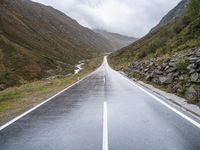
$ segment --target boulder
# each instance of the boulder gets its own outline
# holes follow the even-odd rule
[[[186,58],[188,59],[190,63],[195,63],[198,59],[198,57],[190,57]]]
[[[187,67],[188,70],[190,71],[194,69],[195,69],[195,64],[189,64]]]
[[[184,79],[183,75],[181,75],[177,78],[182,81],[183,79],[184,81]]]
[[[175,68],[176,66],[176,64],[174,62],[170,62],[168,65],[171,67]]]
[[[199,66],[200,68],[200,59],[199,59],[195,62],[194,66],[196,70]]]
[[[160,70],[158,71],[162,70],[162,66],[160,64],[158,67],[157,65],[157,70]]]
[[[153,77],[152,76],[148,74],[145,78],[146,80],[151,81]]]
[[[197,70],[193,69],[189,71],[189,74],[192,74],[196,72],[196,71]]]
[[[171,87],[172,91],[172,92],[176,93],[178,90],[179,89],[181,88],[181,84],[180,83],[176,83],[178,84],[172,85],[172,89]]]
[[[173,72],[173,77],[178,77],[179,76],[179,72],[175,72],[174,74]]]
[[[168,77],[163,76],[161,77],[159,77],[159,82],[162,86],[164,84],[168,84],[172,83],[173,79],[171,76],[166,76]]]
[[[159,84],[159,82],[158,78],[153,78],[152,81],[153,82],[157,84]]]
[[[147,68],[143,71],[145,72],[149,71],[150,68]]]
[[[151,78],[156,78],[158,76],[155,71],[152,71],[150,75],[153,77]]]
[[[166,73],[170,73],[175,71],[178,70],[174,67],[171,67],[167,69],[166,72]]]
[[[167,63],[164,63],[162,65],[163,68],[166,68],[167,67]],[[168,66],[168,67],[170,67]]]
[[[193,73],[190,77],[191,82],[197,82],[199,78],[199,74],[197,73]]]
[[[154,72],[156,73],[154,74],[161,75],[163,74],[163,72],[158,70],[157,68]]]
[[[148,66],[147,65],[148,68],[154,65],[154,62],[150,62]]]
[[[196,100],[198,98],[198,94],[196,90],[195,90],[193,86],[190,86],[185,93],[185,95],[188,99],[192,100]]]

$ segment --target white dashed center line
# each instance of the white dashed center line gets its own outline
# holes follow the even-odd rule
[[[102,150],[108,150],[108,123],[107,108],[107,102],[104,102],[103,117],[103,141]]]

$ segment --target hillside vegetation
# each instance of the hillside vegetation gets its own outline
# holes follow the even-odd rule
[[[131,45],[120,50],[110,55],[110,60],[115,68],[118,69],[122,67],[126,67],[135,61],[141,59],[145,59],[147,58],[161,56],[166,54],[169,55],[174,53],[175,52],[184,50],[195,47],[199,47],[200,45],[200,28],[199,5],[200,1],[196,0],[192,0],[186,13],[164,26],[149,34],[137,41]]]
[[[165,25],[151,32],[141,39],[137,41],[131,45],[111,54],[109,57],[109,61],[112,67],[117,70],[122,70],[132,77],[145,81],[170,92],[173,92],[177,94],[185,97],[193,103],[198,103],[200,106],[200,85],[199,87],[200,79],[200,23],[200,0],[191,0],[186,10],[178,17],[170,21]]]
[[[98,34],[80,25],[74,20],[55,9],[29,0],[1,0],[0,3],[0,90],[10,86],[19,85],[32,81],[48,77],[49,76],[57,74],[68,74],[73,73],[75,64],[82,60],[90,59],[106,51],[111,51],[112,48],[108,41]]]

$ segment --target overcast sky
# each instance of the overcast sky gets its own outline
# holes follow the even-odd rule
[[[166,13],[178,4],[182,0],[33,0],[44,4],[52,6],[57,9],[63,12],[72,18],[77,20],[82,26],[88,27],[92,29],[96,28],[118,33],[130,36],[140,37],[146,34],[151,28],[155,26]]]

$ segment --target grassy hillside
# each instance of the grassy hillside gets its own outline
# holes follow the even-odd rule
[[[129,66],[132,63],[137,60],[142,59],[147,59],[151,57],[155,57],[165,55],[172,55],[173,53],[195,47],[199,47],[200,45],[200,23],[199,10],[200,6],[199,5],[200,1],[196,0],[192,0],[192,1],[189,6],[188,11],[184,15],[177,18],[171,22],[164,26],[151,33],[150,33],[141,39],[131,45],[120,50],[112,54],[109,58],[111,63],[114,68],[118,69]]]
[[[135,78],[143,81],[153,85],[166,91],[174,93],[178,95],[186,98],[190,103],[194,103],[200,106],[200,39],[200,0],[191,0],[190,4],[184,14],[180,16],[166,25],[150,33],[141,39],[137,41],[131,45],[111,54],[109,57],[109,62],[114,69],[124,71],[131,78]]]
[[[23,84],[27,82],[44,78],[56,74],[66,74],[73,73],[74,67],[79,61],[97,56],[101,53],[111,50],[109,42],[100,35],[80,25],[74,20],[51,7],[46,6],[27,0],[1,0],[0,3],[0,90],[10,86]]]

